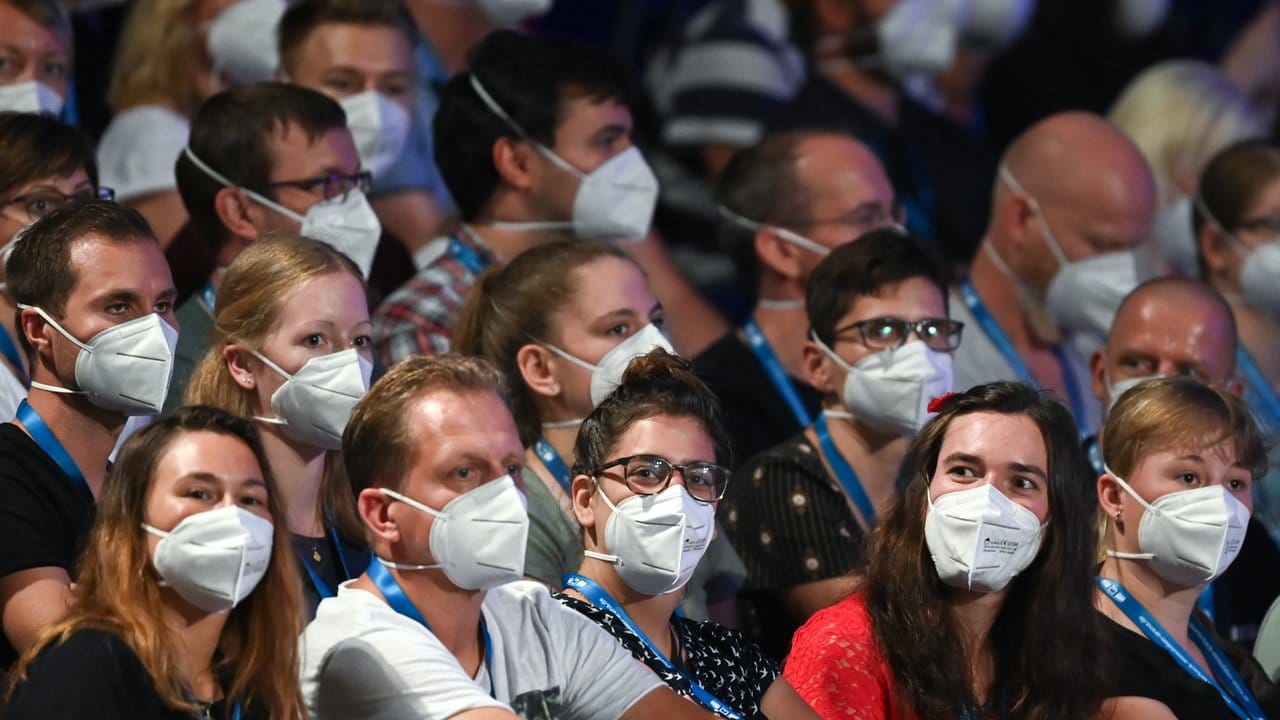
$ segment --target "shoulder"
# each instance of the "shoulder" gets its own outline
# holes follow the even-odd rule
[[[62,641],[49,645],[38,655],[36,663],[64,667],[79,665],[104,669],[116,664],[141,668],[141,662],[132,647],[117,633],[106,629],[88,628],[75,631]]]
[[[735,474],[730,490],[731,495],[764,493],[774,489],[788,490],[798,482],[805,484],[816,483],[825,486],[831,485],[818,451],[802,432],[755,456],[742,465]]]
[[[862,595],[855,593],[836,603],[815,613],[795,634],[792,647],[793,656],[806,654],[825,655],[835,652],[843,655],[868,654],[877,659],[881,656],[875,641],[872,620]]]
[[[21,488],[49,490],[51,482],[60,481],[70,488],[70,479],[65,476],[57,465],[41,447],[17,425],[8,422],[0,424],[0,497]]]
[[[25,680],[16,687],[10,709],[22,707],[32,710],[57,708],[68,711],[68,702],[86,710],[98,704],[112,708],[125,698],[131,703],[155,696],[154,685],[150,675],[136,653],[120,635],[109,630],[85,628],[75,631],[63,640],[45,647],[36,657],[29,668]],[[75,678],[75,698],[65,697],[67,678]]]
[[[99,150],[100,154],[109,153],[115,150],[123,150],[122,144],[142,141],[150,138],[152,133],[160,133],[162,137],[180,133],[184,138],[189,131],[190,124],[188,119],[168,108],[158,105],[140,105],[122,111],[114,115],[103,134]]]

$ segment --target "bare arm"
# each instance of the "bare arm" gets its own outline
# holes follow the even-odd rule
[[[160,243],[162,249],[167,248],[177,233],[188,220],[188,214],[177,190],[166,190],[127,200],[124,204],[137,210],[146,218]]]
[[[1129,696],[1105,699],[1096,720],[1177,720],[1177,718],[1167,705],[1150,698]]]
[[[668,687],[660,686],[646,694],[623,714],[621,720],[673,720],[690,719],[711,720],[717,716],[694,702],[678,695]]]
[[[654,293],[665,308],[669,332],[677,352],[684,357],[693,357],[699,354],[729,330],[729,326],[719,314],[695,289],[671,260],[662,242],[655,233],[651,232],[643,241],[621,245],[644,269]]]
[[[853,584],[848,577],[836,577],[789,587],[778,591],[778,596],[798,623],[802,623],[819,610],[834,604],[847,595],[853,588]]]
[[[790,720],[795,719],[802,720],[809,718],[816,720],[820,717],[798,694],[788,681],[779,676],[767,689],[761,701],[761,712],[765,717],[780,720]]]
[[[25,651],[45,630],[65,617],[74,600],[71,581],[66,571],[59,567],[41,567],[14,572],[0,579],[0,605],[3,615],[3,627],[6,637],[19,654]]]

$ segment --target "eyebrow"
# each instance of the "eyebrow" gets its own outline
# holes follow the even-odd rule
[[[1013,471],[1032,474],[1036,475],[1043,479],[1047,479],[1047,473],[1038,466],[1022,463],[1010,463],[1008,467]]]
[[[1042,478],[1047,478],[1046,472],[1038,466],[1024,463],[1013,462],[1008,465],[1008,469],[1018,472],[1032,474],[1036,475]],[[947,456],[943,461],[944,464],[952,462],[964,462],[972,464],[982,465],[986,464],[977,456],[972,454],[960,452],[956,452]]]

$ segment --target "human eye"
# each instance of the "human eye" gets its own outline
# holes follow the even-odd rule
[[[360,90],[358,80],[345,76],[332,76],[324,79],[321,83],[323,87],[336,93],[342,96],[346,96],[354,94]]]
[[[307,347],[312,348],[318,347],[325,343],[325,337],[319,333],[313,333],[306,336],[302,339],[302,344]]]
[[[68,76],[68,63],[63,60],[52,60],[44,62],[40,70],[45,77],[60,79]]]
[[[1011,479],[1010,485],[1014,488],[1021,491],[1031,491],[1037,489],[1040,485],[1033,479],[1026,476],[1016,476]]]
[[[522,476],[524,465],[519,463],[515,463],[507,466],[506,469],[506,474],[517,480]]]
[[[48,195],[41,195],[31,196],[26,202],[25,206],[29,214],[35,217],[42,217],[48,214],[57,208],[61,204]]]
[[[113,315],[122,315],[128,313],[130,309],[129,303],[122,301],[120,302],[115,302],[107,305],[105,309],[108,314]]]
[[[372,339],[370,335],[364,334],[353,339],[352,344],[358,348],[365,348],[372,345]]]
[[[1199,478],[1197,474],[1193,472],[1185,472],[1176,474],[1176,480],[1183,485],[1192,486],[1199,484]]]
[[[21,71],[22,62],[11,53],[0,54],[0,79],[11,79],[17,76]]]
[[[1248,491],[1251,486],[1251,481],[1248,479],[1244,479],[1237,477],[1233,478],[1229,478],[1226,482],[1229,489],[1233,492],[1237,492]]]
[[[631,335],[631,328],[630,323],[624,322],[620,322],[608,328],[605,332],[605,334],[610,336],[625,337]]]
[[[154,304],[153,311],[157,314],[163,315],[169,313],[172,308],[172,302],[165,300]]]
[[[1121,359],[1120,366],[1132,370],[1135,375],[1147,375],[1154,374],[1155,370],[1155,363],[1153,359],[1141,356],[1127,356]]]
[[[212,494],[206,488],[200,487],[192,487],[186,491],[185,496],[192,499],[204,501],[212,499]]]
[[[469,466],[463,466],[458,468],[453,472],[454,476],[461,480],[469,480],[473,478],[475,474],[475,469]]]
[[[962,464],[956,464],[947,469],[947,474],[954,477],[970,479],[978,477],[977,473],[972,467]]]

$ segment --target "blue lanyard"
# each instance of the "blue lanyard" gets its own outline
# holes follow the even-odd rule
[[[6,329],[0,326],[0,352],[13,368],[16,376],[21,382],[25,386],[29,384],[29,379],[26,373],[22,362],[21,355],[13,339]]]
[[[1242,345],[1237,347],[1236,362],[1243,376],[1255,404],[1254,411],[1263,416],[1263,421],[1270,431],[1280,428],[1280,398],[1277,394],[1247,350]]]
[[[969,280],[964,278],[958,285],[962,298],[970,312],[989,339],[1022,382],[1033,383],[1037,382],[1007,335],[989,312]],[[1081,391],[1063,350],[1056,346],[1053,351],[1061,369],[1070,406],[1076,421],[1078,432],[1083,436],[1085,432],[1083,411],[1084,405],[1081,395]]]
[[[479,275],[485,270],[489,263],[471,248],[462,243],[456,234],[449,238],[449,254],[474,275]]]
[[[395,612],[420,624],[430,633],[432,629],[419,611],[405,595],[402,589],[383,563],[375,554],[366,571],[368,575],[385,598],[388,604]],[[494,675],[492,667],[493,652],[491,638],[482,616],[480,626],[484,648],[484,660],[490,684],[490,696],[497,699],[494,684]]]
[[[752,319],[742,326],[748,340],[748,345],[760,363],[777,392],[786,402],[801,428],[806,427],[811,423],[810,415],[793,382],[782,366],[764,334]]]
[[[876,517],[875,508],[853,469],[839,452],[830,435],[825,413],[821,413],[813,425],[824,456],[835,473],[838,480],[869,526],[874,525]]]
[[[733,709],[710,693],[688,674],[679,668],[660,652],[654,644],[625,611],[604,589],[590,579],[575,573],[562,575],[562,582],[566,588],[576,590],[589,600],[592,605],[613,615],[623,623],[653,653],[669,672],[677,673],[689,682],[693,696],[699,704],[723,717],[738,720],[742,717]]]
[[[335,596],[335,590],[321,577],[319,573],[306,558],[300,558],[301,563],[306,570],[313,585],[321,599],[327,599]],[[333,546],[342,572],[342,581],[353,579],[346,561],[344,552],[342,548],[340,538],[335,527],[330,529],[327,535]]]
[[[1181,667],[1198,680],[1209,684],[1217,690],[1228,707],[1239,717],[1245,720],[1265,720],[1265,715],[1237,672],[1211,638],[1193,620],[1189,625],[1189,634],[1208,661],[1215,675],[1223,680],[1230,689],[1230,693],[1211,676],[1206,673],[1168,634],[1140,603],[1125,591],[1119,583],[1108,578],[1098,577],[1095,581],[1108,597],[1155,643],[1168,653]]]
[[[23,399],[18,408],[16,418],[26,429],[33,440],[55,463],[72,482],[82,487],[92,500],[93,494],[83,474],[65,448],[34,409]]]
[[[210,315],[214,315],[216,303],[216,292],[211,283],[207,282],[198,290],[198,297]]]
[[[571,495],[572,481],[572,474],[570,469],[552,445],[544,437],[540,437],[535,440],[533,448],[536,455],[547,469],[555,478],[566,494]]]
[[[232,706],[232,711],[230,716],[230,720],[240,720],[241,716],[241,706],[238,701]]]

